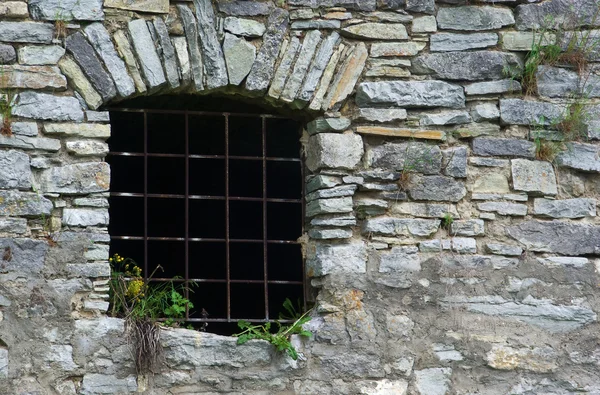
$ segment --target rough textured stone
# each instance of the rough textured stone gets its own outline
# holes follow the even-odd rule
[[[243,16],[251,16],[270,15],[273,11],[273,7],[272,3],[268,2],[263,2],[239,0],[227,1],[229,2],[220,1],[216,4],[218,4],[219,11],[224,13],[228,15]]]
[[[310,218],[316,215],[327,214],[335,214],[352,212],[352,197],[339,197],[341,198],[320,199],[316,199],[309,202],[306,207],[306,216]]]
[[[134,1],[122,0],[104,0],[105,7],[117,8],[126,10],[139,11],[151,13],[165,13],[165,14],[169,12],[169,0],[138,0]]]
[[[31,137],[20,135],[15,135],[8,137],[0,135],[0,147],[17,148],[27,150],[36,150],[56,152],[61,148],[60,140],[40,137]]]
[[[557,120],[561,117],[562,113],[560,106],[550,103],[537,102],[519,99],[500,99],[500,105],[501,121],[507,124],[534,125],[538,124],[547,125]]]
[[[511,163],[513,184],[513,188],[518,191],[523,191],[531,194],[546,195],[555,195],[558,193],[555,173],[553,167],[549,162],[537,161],[532,161],[521,159],[513,159]]]
[[[103,100],[99,93],[94,88],[88,79],[87,79],[82,70],[70,57],[64,57],[59,63],[59,67],[64,74],[68,77],[72,85],[85,101],[88,107],[92,109],[96,109],[102,105]]]
[[[65,208],[63,211],[63,215],[62,220],[63,224],[73,226],[87,226],[108,225],[109,219],[108,210],[96,209]]]
[[[288,27],[288,15],[287,11],[280,9],[275,9],[269,16],[267,23],[267,30],[263,37],[263,43],[258,53],[246,82],[246,89],[250,91],[262,92],[266,91],[274,72],[275,63],[283,40],[283,37]]]
[[[324,71],[319,85],[313,99],[309,105],[309,109],[316,111],[320,111],[324,106],[326,107],[328,103],[325,102],[325,96],[330,86],[333,79],[336,68],[342,55],[345,51],[346,47],[342,42],[334,52],[327,65]]]
[[[536,215],[554,218],[573,218],[596,217],[596,199],[581,198],[577,199],[555,200],[539,198],[534,200],[534,208],[533,213]]]
[[[535,158],[535,145],[533,142],[515,139],[491,138],[478,137],[473,140],[473,151],[476,155],[487,156],[514,156],[530,158]]]
[[[444,131],[436,130],[423,130],[415,129],[395,128],[379,126],[360,126],[355,129],[357,133],[365,135],[376,135],[392,137],[405,137],[413,139],[440,140],[446,140],[446,134]]]
[[[420,74],[429,74],[436,78],[452,80],[466,80],[470,81],[490,79],[500,79],[505,77],[505,68],[508,67],[518,70],[522,69],[522,62],[515,54],[492,51],[475,51],[473,52],[449,52],[424,54],[416,57],[413,61],[411,70],[415,73]]]
[[[502,48],[506,50],[515,51],[530,51],[535,43],[545,46],[546,45],[551,45],[556,43],[556,35],[551,33],[544,33],[543,38],[541,33],[527,32],[520,32],[510,31],[502,33]]]
[[[467,147],[455,147],[442,151],[443,158],[442,165],[443,173],[448,176],[459,178],[463,178],[467,177]]]
[[[556,158],[556,162],[561,166],[567,167],[588,172],[600,172],[600,148],[596,145],[572,142],[566,144],[567,149],[559,153]]]
[[[457,253],[461,254],[470,253],[476,253],[477,251],[476,240],[472,238],[452,237],[452,239],[446,239],[442,240],[438,239],[425,241],[419,244],[419,251],[424,252],[438,252],[446,250],[450,250]]]
[[[143,93],[146,92],[146,86],[141,76],[138,65],[132,50],[131,45],[128,39],[125,34],[122,30],[117,30],[113,35],[117,50],[126,63],[129,72],[135,84],[137,92]]]
[[[415,371],[415,385],[416,389],[420,395],[446,395],[449,389],[450,377],[452,373],[452,369],[448,368],[428,368],[430,369],[419,370]]]
[[[364,23],[350,26],[342,29],[342,34],[346,35],[353,38],[362,39],[395,40],[405,40],[409,38],[405,27],[403,24],[395,24],[371,23]]]
[[[547,258],[537,258],[538,262],[544,265],[552,267],[569,267],[582,268],[586,266],[589,262],[588,258],[568,257],[549,257]]]
[[[211,0],[194,0],[196,12],[196,17],[198,21],[198,30],[200,38],[200,44],[203,56],[204,64],[206,75],[206,84],[207,88],[212,89],[227,85],[228,84],[227,71],[223,54],[215,28],[215,17]]]
[[[472,119],[476,122],[489,121],[493,121],[498,119],[500,115],[499,111],[495,103],[485,103],[484,104],[480,104],[473,107],[471,113]]]
[[[18,151],[10,150],[8,151],[0,151],[0,188],[5,189],[9,189],[13,188],[20,189],[29,189],[31,186],[31,181],[32,175],[30,167],[30,159],[28,155]]]
[[[11,259],[7,261],[3,259],[3,266],[0,270],[0,273],[17,273],[20,275],[28,275],[32,277],[38,276],[44,266],[44,258],[49,248],[46,241],[35,240],[27,238],[2,238],[0,241],[0,248],[2,251],[11,250]],[[35,214],[40,215],[41,213]]]
[[[390,43],[386,42],[372,43],[370,51],[370,56],[375,58],[380,57],[393,57],[400,56],[404,57],[413,56],[417,54],[425,48],[425,44],[417,42],[412,41],[410,42],[396,42]]]
[[[412,33],[429,33],[437,31],[437,24],[436,20],[434,16],[424,16],[415,18],[412,22],[412,30],[411,28]]]
[[[19,63],[26,65],[56,65],[61,58],[65,54],[65,50],[63,47],[55,45],[41,46],[28,46],[19,47],[18,53]],[[2,62],[6,64],[11,62]],[[12,52],[14,55],[14,48]]]
[[[311,135],[319,133],[332,132],[342,132],[346,130],[351,125],[351,121],[347,118],[341,117],[339,118],[318,118],[308,123],[306,128],[308,133]]]
[[[249,37],[262,37],[266,30],[265,24],[251,19],[247,19],[234,17],[226,17],[224,20],[224,30],[236,35],[240,36]]]
[[[108,153],[109,149],[108,144],[102,142],[90,140],[80,140],[76,141],[67,141],[65,145],[68,152],[77,156],[99,156],[104,157]]]
[[[500,296],[492,295],[470,297],[464,296],[447,296],[442,302],[442,306],[463,306],[469,311],[492,316],[508,317],[546,329],[552,332],[562,332],[576,329],[597,320],[597,315],[589,308],[573,305],[558,305],[547,299],[536,299],[532,296],[528,296],[520,302],[505,299]]]
[[[16,22],[0,21],[0,41],[7,42],[34,43],[39,43],[48,44],[52,41],[54,33],[54,29],[53,25],[48,23],[28,22]]]
[[[199,40],[196,21],[192,12],[186,5],[177,5],[181,17],[189,51],[189,55],[191,78],[193,79],[195,88],[198,92],[204,89],[204,85],[203,78],[204,78],[202,56],[200,50]]]
[[[460,110],[451,110],[435,113],[424,114],[421,118],[419,122],[421,126],[427,126],[434,125],[439,126],[459,124],[463,124],[471,122],[471,119],[468,112]]]
[[[412,272],[418,272],[422,269],[417,247],[403,247],[393,247],[389,252],[381,253],[379,261],[379,273],[385,273]]]
[[[354,242],[349,244],[319,244],[309,248],[306,264],[307,266],[307,274],[311,277],[318,277],[334,273],[366,273],[367,250],[364,242]]]
[[[308,102],[312,98],[316,91],[320,80],[328,63],[332,56],[336,46],[340,39],[338,33],[334,32],[330,36],[323,40],[317,51],[301,88],[297,95],[297,99],[304,102]]]
[[[190,60],[187,43],[186,37],[177,36],[179,37],[173,37],[171,38],[177,59],[178,65],[178,73],[179,71],[181,81],[186,85],[191,79],[191,69]]]
[[[306,200],[309,201],[316,199],[325,198],[339,197],[344,196],[352,196],[357,189],[357,185],[343,185],[339,186],[325,189],[320,189],[316,191],[310,193],[306,195]]]
[[[504,26],[515,24],[515,20],[511,10],[504,8],[485,6],[465,6],[463,7],[444,7],[439,10],[437,16],[438,27],[442,29],[474,31],[481,30],[487,30],[498,29]]]
[[[376,0],[289,0],[288,4],[295,6],[301,6],[314,8],[323,7],[343,7],[347,9],[353,10],[370,11],[374,11],[376,7]]]
[[[359,107],[380,106],[384,105],[402,107],[440,107],[463,108],[465,99],[462,87],[450,84],[440,81],[405,82],[401,81],[382,81],[380,82],[366,82],[359,84],[356,96],[356,101]]]
[[[501,174],[497,173],[487,173],[489,174],[484,174],[476,178],[472,188],[473,196],[477,193],[490,194],[502,194],[510,192],[510,188],[509,186],[507,177]]]
[[[435,11],[435,0],[406,0],[406,9],[409,11],[429,14],[433,14]]]
[[[441,168],[442,156],[441,151],[437,145],[431,145],[423,143],[413,142],[409,143],[388,143],[368,148],[366,156],[366,162],[371,167],[377,167],[395,170],[403,170],[428,174],[434,174],[439,172]]]
[[[48,122],[44,124],[44,134],[63,134],[70,137],[76,137],[95,138],[106,139],[110,137],[111,130],[109,125],[105,124],[85,123],[50,123]]]
[[[509,79],[503,79],[503,80],[480,82],[469,84],[465,86],[465,93],[468,95],[482,95],[493,94],[508,93],[513,92],[517,93],[521,92],[521,87],[520,82]]]
[[[429,203],[422,203],[407,202],[403,203],[397,203],[392,206],[390,212],[393,214],[405,214],[418,217],[431,218],[444,218],[447,214],[451,214],[455,218],[459,216],[454,205]]]
[[[362,230],[363,234],[371,234],[369,233],[393,236],[414,236],[427,237],[437,232],[441,221],[437,219],[413,219],[403,218],[381,217],[367,219],[364,223]]]
[[[81,20],[92,21],[105,19],[102,4],[102,0],[31,0],[28,2],[30,12],[33,19],[54,20],[60,20],[64,21],[75,20]]]
[[[13,108],[13,115],[20,116],[26,118],[40,119],[58,121],[72,121],[79,122],[83,121],[83,112],[77,99],[72,97],[61,97],[43,93],[29,91],[19,93],[17,104]]]
[[[311,30],[306,34],[292,71],[281,94],[281,100],[288,102],[292,102],[295,98],[309,68],[315,52],[320,41],[321,35],[320,31],[316,30]]]
[[[135,376],[131,375],[124,378],[118,378],[114,375],[110,375],[93,373],[88,373],[83,377],[82,388],[82,392],[92,394],[103,394],[118,393],[137,392],[138,387],[137,385]]]
[[[110,169],[107,163],[103,162],[91,162],[89,163],[81,163],[52,168],[45,170],[40,174],[39,181],[41,191],[48,192],[70,194],[83,194],[97,192],[103,192],[108,190],[110,179]]]
[[[28,7],[26,2],[22,1],[5,1],[0,6],[0,16],[7,18],[25,18],[29,17]]]
[[[489,212],[495,212],[501,215],[518,216],[523,216],[527,215],[528,209],[526,205],[522,204],[502,202],[487,202],[483,203],[479,203],[477,206],[478,210]]]
[[[481,33],[467,34],[445,33],[438,33],[430,36],[430,50],[433,52],[458,51],[485,48],[497,45],[498,41],[498,35],[495,33]]]
[[[359,135],[353,134],[320,133],[309,138],[307,152],[308,152],[306,164],[308,168],[312,171],[322,168],[331,168],[354,169],[359,163],[364,152],[362,139]]]
[[[116,96],[117,92],[112,78],[105,70],[93,47],[89,43],[81,32],[76,32],[66,38],[66,49],[80,66],[95,88],[102,97],[104,101],[108,101]]]
[[[449,177],[439,176],[422,176],[420,177],[414,176],[409,187],[409,193],[411,197],[416,200],[450,201],[455,202],[460,201],[466,194],[466,190],[464,184]]]
[[[404,120],[407,118],[407,111],[404,109],[394,109],[362,108],[358,108],[358,118],[374,122],[379,122],[383,123]]]
[[[166,82],[165,76],[161,62],[157,53],[155,45],[145,20],[141,19],[128,22],[128,29],[133,47],[139,61],[144,78],[147,85],[150,89],[158,87]]]
[[[46,89],[51,89],[59,91],[66,89],[66,78],[60,73],[59,68],[47,66],[31,66],[11,65],[2,67],[2,75],[4,89],[16,89],[20,90],[27,89],[33,89],[37,90]]]
[[[309,21],[296,21],[292,22],[291,27],[292,29],[305,30],[324,29],[339,29],[341,26],[341,22],[338,20],[311,20]]]
[[[600,227],[586,224],[574,224],[554,220],[549,222],[533,221],[527,221],[507,228],[507,232],[511,237],[527,246],[528,250],[543,252],[549,252],[570,255],[598,254],[600,250]]]
[[[566,0],[550,0],[540,4],[525,4],[521,5],[516,8],[516,26],[519,30],[538,29],[542,28],[551,29],[567,25],[573,28],[580,26],[600,26],[600,22],[595,16],[597,3],[593,0],[579,0],[575,6],[573,2]],[[550,18],[550,22],[545,22]]]
[[[0,232],[5,233],[12,233],[21,235],[27,233],[28,228],[27,227],[27,220],[24,218],[16,218],[0,217]]]
[[[504,244],[500,243],[487,243],[486,247],[490,253],[498,255],[520,256],[523,252],[523,249],[517,246]]]
[[[461,236],[483,236],[485,233],[485,228],[484,221],[479,219],[473,219],[469,220],[454,220],[450,227],[452,235]]]
[[[361,42],[356,45],[351,53],[342,64],[331,85],[329,93],[324,100],[322,110],[332,109],[337,111],[345,99],[352,93],[365,65],[368,54],[367,48],[365,44]]]
[[[5,64],[10,64],[16,62],[17,59],[15,50],[13,46],[12,45],[4,44],[0,44],[0,64],[4,65]]]
[[[373,395],[393,394],[400,395],[406,395],[408,386],[408,381],[400,379],[396,380],[384,379],[382,380],[371,380],[361,381],[357,383],[358,394]]]
[[[555,371],[558,367],[558,355],[551,347],[535,348],[522,348],[516,349],[511,347],[495,345],[487,354],[486,358],[488,365],[494,369],[505,370],[513,370],[517,369],[542,373],[547,373]]]
[[[53,207],[52,203],[47,199],[40,195],[35,193],[14,191],[15,190],[10,190],[6,191],[0,191],[0,216],[30,216],[49,215]]]
[[[279,98],[285,86],[285,84],[297,54],[301,47],[300,41],[298,37],[292,37],[290,41],[286,42],[282,47],[280,57],[281,59],[273,77],[271,85],[268,92],[268,95],[274,98]]]
[[[229,83],[235,85],[239,85],[249,73],[256,56],[256,48],[251,44],[247,42],[243,39],[227,33],[223,44],[223,51],[227,66],[227,70],[229,77]]]

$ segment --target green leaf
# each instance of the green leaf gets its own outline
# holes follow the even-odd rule
[[[238,323],[238,327],[241,329],[245,329],[249,327],[250,327],[251,323],[244,320],[239,320]]]
[[[311,336],[312,338],[313,334],[311,331],[305,330],[301,330],[303,331],[299,332],[299,335],[310,338]]]
[[[242,335],[237,338],[237,344],[240,345],[246,343],[249,339],[250,341],[250,336],[246,334]]]

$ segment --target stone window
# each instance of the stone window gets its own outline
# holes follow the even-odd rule
[[[234,330],[238,319],[261,321],[276,319],[285,298],[302,300],[304,293],[304,273],[301,249],[297,240],[303,232],[303,166],[300,147],[300,122],[266,113],[262,109],[236,103],[228,106],[217,100],[212,103],[197,99],[165,98],[124,103],[110,112],[112,132],[108,161],[111,166],[110,222],[111,252],[130,257],[138,262],[147,276],[160,264],[165,271],[158,270],[153,277],[157,281],[175,280],[185,282],[193,290],[188,296],[195,306],[188,314],[187,321],[197,326],[209,321],[208,331],[226,334]]]

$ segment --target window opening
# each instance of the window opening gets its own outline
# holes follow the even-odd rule
[[[154,280],[183,282],[187,286],[196,284],[187,295],[195,307],[186,313],[186,322],[198,325],[208,322],[208,331],[225,334],[235,333],[237,320],[263,322],[277,319],[285,298],[304,301],[304,264],[297,238],[302,235],[304,218],[303,167],[300,151],[300,124],[296,121],[270,114],[258,113],[239,113],[143,108],[112,108],[110,112],[112,132],[109,140],[110,152],[107,159],[111,167],[110,218],[111,252],[134,259],[148,276],[159,263],[165,271],[155,273]]]

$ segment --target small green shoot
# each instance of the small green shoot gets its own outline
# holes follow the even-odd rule
[[[442,218],[442,222],[441,225],[443,229],[449,230],[451,226],[454,221],[454,218],[452,214],[448,212],[446,212]]]

